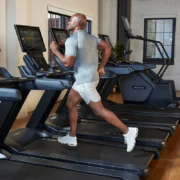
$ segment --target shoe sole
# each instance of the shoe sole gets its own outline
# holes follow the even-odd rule
[[[138,129],[136,129],[135,139],[138,135]]]
[[[59,140],[58,141],[59,143],[67,145],[72,147],[76,147],[78,145],[76,144],[71,144],[64,142],[63,142]]]

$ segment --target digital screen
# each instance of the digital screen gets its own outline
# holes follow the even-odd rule
[[[23,52],[36,51],[42,51],[40,52],[46,51],[46,50],[41,33],[39,27],[28,26],[16,25],[15,26],[16,31],[21,47]]]
[[[64,29],[51,28],[51,32],[56,42],[61,45],[62,42],[62,45],[66,43],[65,42],[69,36],[68,31]]]
[[[99,38],[103,40],[107,43],[110,44],[108,45],[112,47],[112,44],[108,35],[100,34],[98,34]]]
[[[112,47],[112,46],[109,36],[104,36],[105,41]]]

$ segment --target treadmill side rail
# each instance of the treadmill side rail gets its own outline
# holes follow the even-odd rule
[[[11,154],[6,151],[2,149],[0,149],[0,160],[5,159],[10,159],[11,155]]]

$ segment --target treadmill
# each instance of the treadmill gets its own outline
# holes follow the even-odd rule
[[[148,175],[148,166],[150,162],[154,156],[154,150],[153,152],[148,149],[155,149],[148,146],[140,149],[134,149],[134,151],[130,153],[126,153],[126,148],[124,144],[120,142],[115,145],[108,144],[103,142],[103,141],[84,138],[78,138],[78,146],[73,148],[62,144],[58,143],[56,139],[52,138],[52,135],[42,129],[40,130],[33,128],[25,128],[9,132],[9,131],[10,128],[5,128],[6,132],[10,133],[8,135],[5,142],[5,148],[9,151],[21,155],[34,157],[49,160],[53,160],[57,162],[61,161],[66,162],[70,162],[76,164],[89,166],[96,167],[101,167],[106,169],[117,170],[121,170],[135,174],[137,174],[142,177]],[[43,79],[44,81],[43,86],[45,91],[51,87],[51,91],[60,91],[57,86],[49,85],[48,79]],[[7,124],[12,125],[15,119],[14,117],[8,119]],[[168,132],[163,133],[163,137],[169,135]],[[36,28],[36,36],[38,33],[40,28]],[[33,35],[31,38],[27,38],[27,40],[32,39],[33,41]],[[39,55],[37,50],[35,54]],[[46,106],[46,102],[44,102],[44,106]],[[34,34],[32,33],[24,33],[27,34]],[[52,80],[55,85],[55,80]],[[19,112],[20,108],[16,110]],[[28,31],[29,27],[26,30]],[[23,43],[26,45],[26,42]],[[33,58],[29,56],[29,58]]]
[[[31,180],[36,179],[41,180],[48,180],[51,178],[57,180],[60,178],[66,180],[71,178],[80,180],[84,178],[88,179],[107,180],[119,179],[126,180],[128,179],[133,180],[140,180],[140,178],[136,175],[123,171],[109,170],[97,167],[93,167],[68,163],[62,162],[54,162],[50,160],[45,160],[36,158],[21,156],[9,153],[2,149],[4,140],[1,135],[0,140],[0,166],[1,164],[0,175],[1,179],[12,180]],[[11,111],[14,107],[16,103],[22,100],[21,93],[16,89],[11,88],[18,88],[17,82],[18,83],[23,81],[17,81],[17,78],[15,81],[11,79],[0,78],[0,102],[1,100],[0,108],[7,104],[11,106],[11,108],[5,109],[1,115],[1,119],[0,128],[2,132],[5,126],[3,126],[5,122],[3,123],[2,119],[5,119],[9,117],[4,118],[7,114],[7,113],[12,115]]]
[[[122,147],[120,142],[119,147],[114,145],[105,145],[99,141],[84,139],[79,138],[78,147],[73,148],[68,146],[63,145],[57,142],[50,134],[45,131],[40,131],[36,129],[28,128],[19,129],[14,131],[9,132],[10,129],[16,118],[16,117],[20,110],[25,99],[22,92],[21,91],[23,101],[14,108],[14,110],[10,109],[8,112],[4,109],[5,114],[8,114],[8,118],[1,118],[3,128],[1,132],[0,137],[6,138],[3,147],[6,151],[10,152],[23,157],[30,156],[34,158],[39,159],[42,163],[46,160],[53,161],[54,165],[60,162],[68,162],[72,164],[76,164],[80,166],[90,167],[95,168],[103,168],[105,172],[111,170],[116,170],[125,171],[131,173],[136,174],[143,177],[147,176],[148,172],[148,166],[150,162],[154,156],[154,153],[149,151],[145,149],[144,150],[136,149],[131,153],[127,153],[123,143]],[[41,79],[41,81],[38,79],[34,81],[36,83],[33,87],[38,87],[39,82],[43,81],[42,82],[44,90],[49,90],[54,91],[59,87],[58,91],[65,86],[60,86],[59,81],[55,80]],[[116,177],[116,175],[112,173],[112,177]],[[27,89],[24,89],[26,92],[27,94]],[[6,137],[7,133],[9,135]]]
[[[49,95],[44,95],[41,99],[32,115],[27,125],[28,128],[42,128],[54,134],[63,134],[67,133],[65,127],[69,126],[67,110],[65,103],[67,99],[68,90],[61,103],[61,113],[56,114],[52,116],[46,121],[49,115],[51,110],[56,102],[57,99],[51,99]],[[112,141],[123,142],[123,137],[120,130],[105,122],[100,119],[102,121],[93,121],[86,119],[82,117],[82,113],[80,113],[81,118],[79,118],[79,122],[77,130],[77,137],[83,137],[93,139],[105,140]],[[123,120],[126,124],[131,125],[138,126],[141,133],[137,139],[137,144],[151,146],[156,147],[161,149],[165,147],[165,142],[168,137],[172,132],[172,129],[169,127],[165,127],[146,125],[137,124],[133,123],[126,123],[127,120]],[[84,116],[87,112],[87,108],[85,108],[83,114]],[[26,73],[21,66],[21,73]],[[82,112],[84,106],[80,106]],[[70,89],[71,87],[67,88]],[[43,103],[46,102],[46,106],[45,103]]]
[[[49,121],[46,121],[51,110],[56,102],[57,99],[53,99],[48,96],[49,95],[44,95],[41,100],[38,104],[36,109],[33,113],[27,125],[28,128],[35,128],[33,129],[39,128],[44,129],[55,134],[62,134],[66,133],[66,128],[62,131],[63,126],[68,126],[69,124],[67,114],[67,109],[65,105],[65,104],[67,96],[66,94],[61,104],[61,106],[65,107],[66,108],[62,109],[61,114],[56,114],[56,117],[51,117]],[[83,137],[103,140],[114,141],[123,141],[123,138],[120,131],[112,126],[105,122],[99,122],[84,120],[82,117],[79,121],[78,129],[77,134],[79,137]],[[141,125],[139,124],[138,126],[141,130],[143,132],[141,138],[138,140],[138,144],[144,145],[145,144],[150,145],[157,147],[161,149],[165,146],[165,142],[168,136],[166,135],[167,131],[169,132],[170,129],[166,127],[155,127],[145,125]],[[163,133],[165,138],[163,142],[162,142],[161,138],[160,138],[162,134],[160,133]],[[148,131],[149,133],[148,137],[145,135]],[[22,68],[21,73],[25,73]],[[133,125],[132,123],[128,123],[129,125]],[[100,131],[101,129],[101,133],[96,133]],[[87,109],[85,109],[85,115]],[[159,134],[157,137],[157,132]],[[153,134],[156,134],[156,135],[153,136]],[[46,102],[46,106],[45,104],[44,102]]]
[[[77,132],[77,136],[85,138],[104,140],[119,142],[123,142],[124,138],[120,130],[106,123],[97,122],[81,121],[79,126],[78,127]],[[165,143],[171,132],[169,131],[171,131],[168,127],[164,127],[162,128],[158,126],[147,126],[134,124],[139,128],[140,133],[137,139],[137,144],[155,147],[160,149],[164,148],[165,144]],[[49,108],[50,110],[50,105],[53,106],[55,102],[53,103],[50,98],[50,101],[49,98],[51,96],[43,96],[44,100],[41,101],[31,117],[30,121],[26,127],[35,129],[38,127],[44,127],[45,123],[45,121],[50,113]],[[65,119],[67,122],[67,113],[65,110],[65,116],[59,118],[59,121],[61,125],[58,124],[57,130],[53,127],[48,126],[46,129],[54,131],[55,134],[60,134],[65,132],[59,131],[62,127],[62,123],[61,119]],[[21,32],[27,28],[30,32],[31,27],[27,26],[23,26],[22,30],[22,26],[16,25],[15,27],[19,40],[23,39],[22,38]],[[25,54],[24,59],[25,63],[29,66],[31,64],[35,64],[38,58],[26,55]],[[42,70],[41,71],[44,69],[42,64],[45,64],[45,60],[43,63],[39,63],[39,65],[35,67],[38,68],[37,67]],[[44,103],[48,97],[48,102],[46,107]],[[33,69],[32,73],[34,70],[35,72],[35,68],[34,69],[32,65],[29,69]],[[127,73],[128,69],[124,68],[125,69],[125,73]],[[20,40],[20,45],[24,44]],[[40,34],[40,31],[37,27],[37,30]],[[119,68],[121,70],[122,68],[117,67],[115,70]],[[38,72],[38,71],[34,73],[32,74],[37,74]],[[42,38],[42,35],[38,37]],[[38,54],[38,51],[36,51],[36,54]],[[31,62],[32,58],[34,61]],[[43,39],[42,41],[41,45],[43,43]],[[30,54],[30,51],[27,52]],[[42,62],[43,58],[41,58]],[[128,73],[131,72],[130,70]],[[35,29],[35,27],[32,28]],[[133,125],[132,122],[131,125]],[[67,100],[63,101],[64,102]]]
[[[129,42],[130,39],[140,40],[146,43],[148,42],[153,43],[156,47],[157,48],[162,60],[163,60],[163,63],[158,72],[157,74],[150,69],[142,73],[134,74],[135,75],[130,77],[126,77],[120,81],[123,85],[122,92],[122,96],[125,104],[139,104],[160,107],[177,107],[179,106],[179,102],[180,98],[176,97],[176,93],[174,81],[170,80],[163,80],[162,78],[164,74],[169,66],[171,62],[171,60],[166,50],[161,42],[150,39],[145,38],[139,35],[135,36],[132,33],[132,31],[128,21],[125,17],[121,16],[122,23],[124,27],[125,35]],[[125,81],[128,80],[125,78],[131,78],[133,82],[134,78],[142,82],[138,83],[139,84],[133,83],[134,86],[138,85],[141,87],[143,86],[147,88],[141,90],[141,94],[137,93],[136,98],[132,98],[132,96],[128,96],[127,91],[123,91],[127,88],[131,95],[135,92],[134,91],[131,87],[132,82],[128,82],[126,85]],[[138,99],[143,93],[146,98],[143,101]],[[151,89],[151,91],[148,90]]]
[[[144,38],[140,36],[133,36],[128,20],[124,17],[122,15],[121,19],[125,30],[125,36],[129,39],[134,39],[141,40],[145,42],[150,42],[154,44],[157,48],[161,57],[164,61],[164,63],[157,74],[151,70],[152,68],[148,68],[143,71],[136,72],[131,74],[127,76],[123,76],[118,79],[124,104],[137,104],[145,106],[160,108],[169,107],[179,107],[178,98],[173,98],[176,96],[175,93],[174,82],[172,81],[166,81],[162,80],[162,77],[168,67],[170,60],[170,59],[163,45],[160,41],[157,41],[149,39]],[[151,65],[147,64],[143,64],[139,62],[125,61],[120,62],[112,55],[111,54],[110,58],[114,63],[127,64],[140,64],[148,67]],[[112,45],[110,39],[108,35],[100,34],[98,34],[100,38],[107,42],[112,48]],[[155,64],[154,67],[155,69]]]

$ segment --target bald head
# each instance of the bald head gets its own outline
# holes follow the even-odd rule
[[[74,31],[76,28],[76,30],[80,29],[84,29],[86,26],[86,21],[87,23],[86,16],[85,15],[80,13],[75,13],[77,14],[72,15],[68,23],[68,29]]]
[[[83,14],[77,13],[73,15],[72,18],[76,23],[78,23],[79,28],[84,29],[86,25],[86,16]]]

